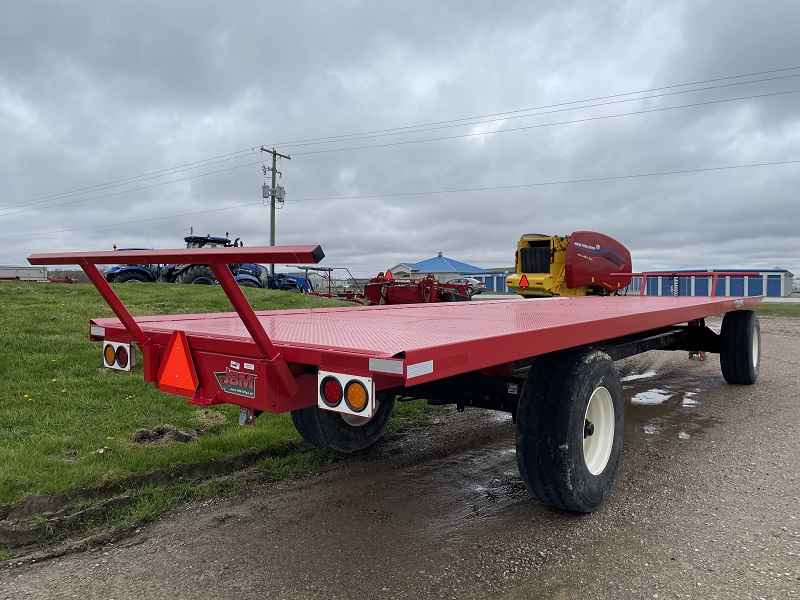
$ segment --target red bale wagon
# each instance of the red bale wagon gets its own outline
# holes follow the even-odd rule
[[[79,264],[118,317],[90,320],[90,339],[103,343],[105,366],[129,370],[137,347],[142,357],[144,379],[163,391],[188,398],[190,403],[202,406],[227,403],[240,406],[240,423],[248,424],[262,412],[289,412],[300,434],[311,444],[347,453],[370,447],[383,434],[396,400],[425,399],[433,403],[480,407],[510,412],[515,419],[518,468],[528,489],[546,505],[574,512],[592,512],[602,505],[614,481],[621,456],[624,413],[622,389],[613,361],[653,349],[720,353],[723,377],[731,384],[755,384],[760,363],[760,330],[757,316],[747,308],[761,303],[761,297],[658,297],[588,296],[525,301],[505,300],[253,312],[226,265],[247,262],[303,264],[320,262],[324,255],[319,246],[157,250],[130,251],[131,259],[139,263],[193,263],[209,265],[237,312],[133,318],[95,266],[113,262],[113,252],[33,255],[30,264]],[[705,317],[725,313],[720,335],[705,326]]]

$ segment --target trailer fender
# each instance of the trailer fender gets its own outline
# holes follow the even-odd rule
[[[256,277],[249,275],[238,275],[234,277],[240,287],[244,287],[261,288],[263,287]]]

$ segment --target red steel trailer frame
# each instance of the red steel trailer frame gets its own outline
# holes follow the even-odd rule
[[[29,257],[30,264],[79,264],[118,317],[90,320],[90,339],[110,345],[111,353],[134,342],[142,354],[144,378],[163,391],[183,396],[197,406],[230,403],[241,407],[243,425],[262,412],[289,412],[303,438],[315,445],[348,452],[369,446],[383,434],[395,400],[422,398],[434,403],[476,406],[509,411],[517,422],[517,444],[519,469],[529,489],[546,505],[586,513],[600,507],[615,477],[622,441],[622,395],[613,360],[654,349],[720,352],[723,374],[730,383],[755,383],[760,362],[760,328],[753,312],[738,310],[759,304],[762,297],[575,297],[532,300],[510,300],[254,312],[226,265],[245,262],[305,264],[322,260],[324,254],[319,246],[292,246],[129,251],[133,262],[209,264],[236,313],[133,317],[95,266],[114,260],[114,252],[39,254]],[[726,312],[721,335],[705,327],[704,318]]]

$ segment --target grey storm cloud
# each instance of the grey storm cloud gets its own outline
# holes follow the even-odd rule
[[[635,269],[724,268],[786,268],[800,274],[798,185],[800,162],[800,43],[800,4],[794,1],[572,2],[372,2],[152,2],[5,2],[0,28],[0,177],[4,183],[0,201],[0,264],[24,264],[29,253],[109,249],[112,245],[178,247],[189,231],[238,236],[249,246],[269,243],[269,210],[261,200],[265,144],[293,157],[278,164],[288,199],[277,213],[278,244],[321,244],[327,263],[367,276],[402,261],[418,261],[442,253],[482,267],[510,266],[517,238],[526,231],[564,234],[588,228],[614,236],[631,249]],[[757,164],[766,166],[703,170]]]

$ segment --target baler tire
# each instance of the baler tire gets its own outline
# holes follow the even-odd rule
[[[119,275],[116,279],[116,283],[136,283],[147,282],[149,281],[147,277],[141,273],[135,272],[127,272]]]
[[[456,293],[445,292],[440,295],[440,302],[455,302],[470,301],[471,297]]]
[[[624,429],[624,404],[621,384],[614,363],[608,355],[597,350],[575,350],[544,355],[536,360],[524,385],[518,408],[516,440],[517,460],[520,474],[526,486],[533,495],[548,506],[570,512],[587,513],[597,510],[607,497],[616,476],[621,455]]]
[[[205,265],[195,265],[188,268],[178,276],[177,283],[184,284],[207,285],[212,285],[216,282],[216,278],[210,268]]]
[[[759,375],[760,365],[761,338],[760,325],[758,318],[752,310],[740,310],[726,313],[723,319],[721,328],[720,363],[723,376],[728,383],[733,384],[751,385],[755,383]]]
[[[396,396],[379,393],[376,398],[378,406],[372,419],[365,419],[318,408],[315,406],[291,411],[291,418],[298,432],[308,443],[316,447],[328,449],[343,453],[350,453],[368,448],[377,442],[388,426],[395,402]]]

